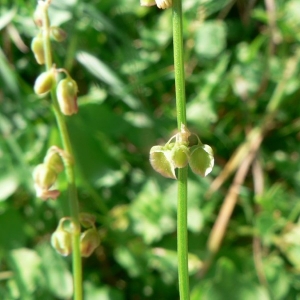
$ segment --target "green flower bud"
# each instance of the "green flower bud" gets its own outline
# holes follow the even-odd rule
[[[152,6],[156,5],[156,4],[155,0],[140,0],[140,5],[143,6]]]
[[[52,36],[57,42],[61,42],[65,40],[67,36],[66,32],[62,29],[61,28],[56,26],[52,26],[50,29],[50,32]]]
[[[183,168],[188,164],[189,158],[189,151],[188,147],[182,144],[180,145],[176,145],[172,148],[171,153],[171,157],[173,166],[176,168]]]
[[[155,0],[156,4],[158,8],[163,9],[170,8],[172,5],[172,0]]]
[[[52,68],[51,70],[41,73],[37,78],[34,85],[34,89],[35,93],[39,95],[44,94],[50,91],[55,81],[54,71]]]
[[[31,45],[31,49],[34,54],[36,60],[38,64],[43,65],[41,64],[45,64],[44,47],[43,43],[43,39],[41,35],[36,36],[38,37],[33,38]]]
[[[51,199],[56,200],[60,194],[60,191],[58,190],[46,190],[42,189],[38,186],[35,183],[36,195],[37,197],[43,199],[41,200],[46,200]]]
[[[64,169],[64,165],[60,154],[57,152],[56,147],[51,147],[47,152],[47,153],[44,159],[44,165],[45,163],[48,167],[53,169],[57,173],[59,173],[63,171]]]
[[[86,228],[88,228],[93,227],[96,221],[96,217],[93,215],[89,213],[83,212],[79,214],[79,220],[82,226]]]
[[[82,257],[89,257],[98,246],[99,246],[100,242],[100,238],[98,233],[96,229],[94,228],[92,228],[85,231],[81,234],[80,241],[80,249]]]
[[[150,153],[150,163],[154,170],[156,171],[165,177],[169,178],[176,179],[175,168],[171,158],[171,150],[164,149],[166,148],[162,146],[155,146],[151,148]]]
[[[63,227],[59,225],[56,231],[52,234],[51,239],[51,244],[54,249],[60,254],[63,256],[68,256],[72,251],[72,237],[71,233],[64,229],[63,228]]]
[[[190,157],[189,164],[193,172],[204,177],[208,175],[212,170],[214,163],[213,151],[211,147],[207,145],[200,144],[195,146],[191,147],[190,152],[191,153]]]
[[[42,163],[44,164],[39,164],[35,169],[33,173],[33,178],[35,183],[40,189],[44,190],[48,190],[55,182],[57,178],[57,173],[50,167],[46,164]]]
[[[59,82],[56,93],[57,93],[57,97],[61,112],[65,115],[71,115],[75,113],[77,113],[78,109],[77,100],[77,94],[78,90],[77,83],[73,79],[68,76],[64,79]]]

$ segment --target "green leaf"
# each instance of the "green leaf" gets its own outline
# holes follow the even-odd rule
[[[42,277],[40,266],[41,262],[41,259],[36,251],[25,248],[19,248],[21,249],[12,250],[10,253],[10,263],[13,271],[15,275],[15,277],[22,299],[34,299],[33,294],[36,289],[38,285],[39,280],[38,279]]]
[[[41,266],[45,280],[47,284],[46,287],[50,291],[52,295],[61,299],[67,299],[72,297],[73,291],[73,287],[72,276],[69,270],[68,271],[68,266],[65,260],[52,249],[48,242],[39,245],[37,250],[41,258]]]
[[[137,196],[131,206],[129,212],[131,217],[133,221],[133,230],[144,239],[145,243],[150,244],[161,239],[164,234],[169,233],[174,231],[176,224],[172,199],[168,199],[166,202],[162,197],[162,193],[157,185],[150,179],[144,186],[141,191]]]
[[[195,41],[195,50],[198,55],[200,59],[211,59],[215,58],[225,49],[226,45],[226,27],[224,21],[207,21],[201,25],[200,29],[196,32]]]
[[[0,177],[0,201],[1,201],[5,200],[15,192],[19,185],[19,181],[16,175],[12,173],[7,173]]]
[[[0,211],[0,245],[5,249],[11,249],[15,248],[20,247],[25,244],[26,238],[24,225],[25,221],[20,212],[10,207],[8,210],[2,213]]]
[[[85,282],[84,285],[84,295],[85,295],[84,299],[87,300],[93,300],[97,299],[106,300],[121,300],[125,299],[121,292],[109,286],[107,286],[99,287],[94,285],[93,286],[91,282]]]
[[[7,11],[2,15],[0,17],[0,31],[7,25],[11,22],[14,17],[16,13],[16,8],[12,8],[11,10]]]
[[[96,77],[105,83],[111,88],[111,92],[121,98],[121,100],[133,109],[137,109],[140,105],[137,99],[128,93],[127,87],[121,80],[118,76],[109,66],[99,59],[92,55],[86,52],[82,51],[76,55],[78,61],[91,73]]]

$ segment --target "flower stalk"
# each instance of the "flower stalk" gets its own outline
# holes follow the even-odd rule
[[[178,169],[178,173],[177,220],[177,240],[178,262],[178,275],[180,299],[185,300],[189,299],[189,284],[188,261],[188,244],[187,221],[187,184],[188,166]],[[178,130],[181,131],[186,125],[186,107],[185,84],[185,80],[183,48],[183,36],[182,13],[182,0],[173,0],[173,38],[174,60],[175,83],[177,118]]]
[[[72,235],[72,253],[73,273],[74,295],[74,300],[82,300],[82,272],[80,248],[80,232],[79,213],[79,209],[75,179],[74,165],[73,152],[64,116],[60,110],[56,94],[56,84],[51,89],[52,106],[56,119],[62,142],[64,151],[66,154],[63,158],[66,174],[68,185],[68,197],[70,210],[70,214],[73,226]],[[50,38],[50,22],[48,12],[48,7],[51,1],[39,1],[39,9],[42,25],[42,33],[46,71],[51,70],[53,62],[52,61],[52,52]]]

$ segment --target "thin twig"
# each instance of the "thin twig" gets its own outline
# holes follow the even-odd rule
[[[238,169],[235,175],[234,180],[232,184],[229,189],[221,208],[220,212],[212,230],[208,242],[208,249],[211,253],[215,253],[218,251],[222,241],[230,218],[238,198],[239,193],[241,185],[243,184],[251,164],[260,146],[263,139],[262,133],[252,142],[249,148],[249,152]]]
[[[262,247],[260,238],[258,236],[254,235],[253,240],[253,258],[256,271],[258,279],[261,285],[265,286],[268,290],[268,284],[263,267],[262,256]],[[257,158],[255,158],[252,165],[252,174],[254,186],[255,197],[257,197],[263,194],[264,188],[264,182],[262,166],[261,165]],[[260,210],[260,206],[256,205],[255,211],[257,214]]]

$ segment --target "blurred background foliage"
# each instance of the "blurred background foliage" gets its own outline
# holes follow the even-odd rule
[[[205,179],[189,173],[189,236],[191,292],[191,300],[254,299],[300,299],[300,231],[299,100],[300,2],[296,0],[184,0],[184,39],[186,70],[187,111],[190,130],[198,134],[203,142],[213,146],[216,164],[212,173]],[[85,299],[178,299],[176,249],[176,182],[162,177],[150,168],[148,159],[150,146],[165,143],[176,130],[172,44],[171,10],[161,11],[156,8],[142,8],[137,0],[53,0],[50,13],[53,25],[61,26],[69,35],[63,44],[53,43],[56,66],[68,68],[79,86],[79,113],[67,120],[76,156],[77,180],[81,211],[90,212],[96,215],[101,244],[91,257],[83,260]],[[29,48],[32,39],[37,33],[32,17],[36,1],[18,0],[14,1],[2,0],[0,8],[0,286],[0,299],[70,299],[72,293],[71,262],[55,253],[49,244],[49,239],[60,218],[68,214],[65,191],[57,201],[42,201],[35,197],[31,174],[34,167],[42,161],[47,149],[52,145],[60,145],[59,133],[47,98],[39,98],[33,92],[33,83],[42,68],[37,65]],[[227,197],[232,200],[234,208],[224,238],[215,256],[210,254],[207,242],[222,205]],[[255,127],[259,129],[261,140],[247,168],[242,168],[252,150],[249,136]],[[235,168],[228,169],[230,158],[237,157],[235,150],[243,145],[242,155]],[[60,174],[59,189],[66,191],[65,176]],[[224,174],[224,184],[214,188],[220,174]],[[277,103],[276,110],[267,110],[271,98]],[[239,187],[239,193],[230,194],[231,187]]]

